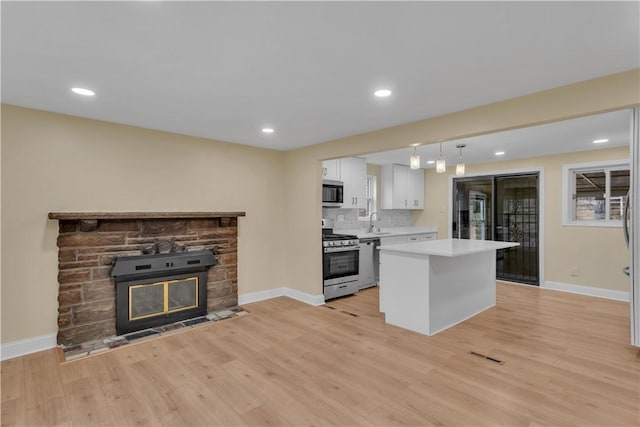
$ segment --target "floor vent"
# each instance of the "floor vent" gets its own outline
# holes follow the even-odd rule
[[[485,359],[498,364],[502,366],[505,362],[501,360],[495,358],[479,353],[472,351],[470,351],[469,354]]]
[[[338,310],[342,313],[355,317],[359,317],[359,315],[354,313],[343,310]],[[328,305],[325,305],[325,307],[330,309],[333,310],[337,310],[336,308]]]
[[[341,312],[349,315],[355,317],[359,317],[359,315],[352,313],[347,311],[341,310]]]

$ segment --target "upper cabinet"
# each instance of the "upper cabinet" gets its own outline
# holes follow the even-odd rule
[[[366,208],[366,184],[367,174],[366,159],[353,157],[351,158],[343,158],[339,160],[340,164],[340,177],[344,184],[343,195],[343,208]]]
[[[412,169],[408,168],[407,187],[407,198],[409,206],[409,209],[424,209],[424,190],[425,188],[424,169]]]
[[[402,165],[391,164],[381,166],[381,209],[424,209],[424,169],[419,169],[413,170],[406,166]]]
[[[341,159],[334,159],[332,160],[326,160],[322,162],[322,179],[340,181],[341,179]]]

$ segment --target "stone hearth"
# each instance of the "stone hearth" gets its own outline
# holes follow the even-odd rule
[[[50,213],[49,218],[59,220],[58,253],[59,270],[58,277],[59,288],[58,299],[58,344],[68,346],[112,336],[116,333],[115,281],[110,276],[111,265],[116,256],[141,255],[143,250],[159,240],[170,239],[188,251],[207,249],[215,249],[219,263],[207,271],[207,313],[237,306],[237,218],[245,213]]]

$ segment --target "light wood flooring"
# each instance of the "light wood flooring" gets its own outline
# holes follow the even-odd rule
[[[365,425],[503,425],[507,426],[640,425],[640,350],[629,345],[629,308],[625,303],[499,283],[497,306],[431,338],[385,324],[377,309],[377,287],[328,303],[329,307],[312,307],[284,297],[243,306],[252,314],[60,365],[54,350],[2,362],[2,425],[34,426],[38,425],[107,426],[143,425],[200,426],[227,425]],[[474,351],[505,361],[503,366],[469,354]]]

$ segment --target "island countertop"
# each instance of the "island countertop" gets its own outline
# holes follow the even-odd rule
[[[512,247],[519,246],[519,243],[498,241],[482,240],[454,239],[441,239],[436,240],[408,243],[378,246],[379,251],[397,252],[415,254],[453,257]]]

